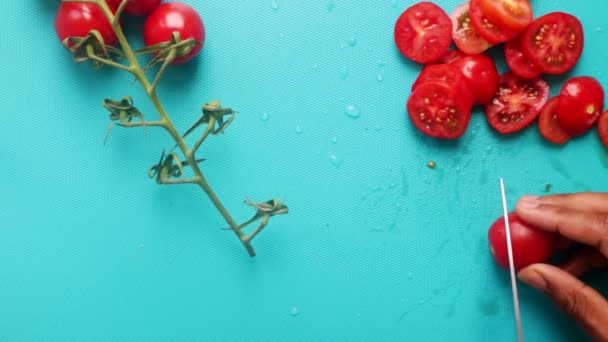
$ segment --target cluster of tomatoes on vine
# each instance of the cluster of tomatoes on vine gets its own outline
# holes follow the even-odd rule
[[[430,136],[443,139],[455,139],[463,135],[469,124],[473,106],[483,106],[488,124],[500,134],[509,134],[522,130],[537,121],[540,133],[547,141],[557,144],[564,144],[574,137],[582,135],[596,125],[601,142],[608,148],[608,111],[604,111],[604,89],[597,79],[589,75],[568,77],[557,95],[550,98],[550,87],[541,75],[564,75],[575,67],[583,53],[584,33],[580,20],[571,14],[557,11],[535,17],[529,0],[470,0],[459,5],[449,14],[433,2],[423,1],[409,7],[397,19],[394,29],[394,37],[397,49],[407,58],[424,66],[413,84],[406,105],[410,120],[417,129]],[[499,75],[495,62],[485,51],[492,47],[502,48],[508,70]],[[450,49],[452,42],[456,48]]]
[[[142,34],[145,46],[150,47],[169,42],[177,32],[181,41],[190,39],[197,43],[187,53],[174,59],[171,64],[175,65],[185,63],[197,56],[203,48],[205,37],[205,28],[201,16],[190,5],[179,2],[162,2],[162,0],[128,0],[124,9],[124,13],[131,16],[146,16]],[[111,47],[118,45],[117,34],[102,10],[96,2],[63,1],[59,6],[55,19],[55,29],[58,37],[62,42],[68,38],[88,36],[92,30],[96,30],[104,45]],[[106,0],[107,4],[115,14],[123,0]]]

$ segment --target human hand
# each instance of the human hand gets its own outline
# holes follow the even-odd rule
[[[519,271],[518,276],[522,282],[547,294],[555,303],[578,323],[596,341],[608,342],[608,301],[601,294],[578,279],[582,275],[590,270],[608,266],[608,193],[598,193],[586,192],[580,193],[536,197],[524,196],[518,202],[515,210],[520,219],[535,227],[558,234],[567,247],[573,244],[583,245],[582,249],[577,251],[564,263],[558,266],[543,264],[533,264]]]

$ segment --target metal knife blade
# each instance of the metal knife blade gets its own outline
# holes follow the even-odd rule
[[[506,236],[508,255],[510,272],[511,282],[515,321],[518,335],[518,341],[523,342],[523,333],[520,310],[517,286],[517,281],[515,273],[514,263],[513,258],[513,253],[510,228],[508,216],[508,209],[503,178],[501,176],[500,181],[501,193],[502,199],[503,213],[506,230]]]

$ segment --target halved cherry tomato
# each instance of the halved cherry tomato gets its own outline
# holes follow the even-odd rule
[[[515,272],[534,263],[545,263],[551,259],[555,250],[557,239],[557,235],[533,227],[523,222],[513,211],[508,215],[514,266]],[[509,270],[509,262],[506,229],[504,219],[501,215],[490,227],[488,233],[491,254],[498,265]]]
[[[604,102],[604,91],[602,86],[595,78],[588,76],[579,76],[571,78],[565,82],[560,91],[560,100],[556,111],[557,121],[562,129],[572,136],[581,135],[591,128],[603,110]]]
[[[480,0],[480,4],[484,13],[495,23],[500,26],[515,31],[520,31],[530,24],[533,20],[533,11],[529,0]]]
[[[556,116],[556,112],[559,101],[559,96],[555,96],[548,100],[548,101],[542,109],[539,116],[539,123],[538,127],[541,135],[548,141],[557,144],[564,144],[570,140],[570,135],[565,132],[558,124]]]
[[[602,143],[607,149],[608,147],[608,110],[604,112],[603,112],[598,119],[597,126],[599,136]]]
[[[419,85],[429,81],[444,81],[451,87],[458,89],[458,90],[468,103],[473,101],[473,95],[471,92],[464,75],[459,68],[449,64],[431,64],[425,66],[417,78],[412,85],[411,91],[413,92]]]
[[[537,117],[548,99],[549,93],[549,86],[542,78],[530,79],[524,79],[509,71],[504,73],[500,77],[499,86],[494,98],[491,103],[485,106],[485,110],[488,123],[498,132],[504,134],[514,133],[530,125]]]
[[[582,26],[579,20],[572,15],[561,12],[552,12],[539,17],[530,24],[523,32],[521,46],[523,52],[543,73],[552,74],[561,74],[567,72],[575,66],[581,55],[584,44],[584,35]]]
[[[472,103],[463,97],[461,91],[444,81],[433,80],[421,83],[410,95],[407,101],[407,109],[409,117],[416,128],[422,132],[432,137],[444,139],[454,139],[459,137],[467,130],[471,115]]]
[[[483,54],[467,55],[454,60],[449,64],[458,68],[463,75],[467,86],[473,97],[473,105],[484,105],[491,102],[498,88],[499,80],[499,75],[494,62],[490,57],[482,53]]]
[[[499,25],[487,16],[480,4],[480,0],[471,0],[470,3],[469,10],[471,23],[476,32],[482,37],[492,44],[497,44],[505,42],[516,36],[519,32]]]
[[[452,49],[454,50],[449,50],[437,59],[431,62],[427,63],[428,64],[448,64],[454,60],[455,60],[466,55],[465,53],[458,49]]]
[[[492,46],[488,41],[481,37],[474,29],[471,23],[469,12],[469,3],[468,1],[457,6],[451,14],[450,17],[452,21],[452,38],[457,48],[467,54],[477,54],[483,52]]]
[[[539,77],[542,73],[526,56],[522,51],[521,46],[521,36],[518,36],[504,43],[504,51],[505,59],[506,63],[511,70],[518,75],[525,78],[535,78]]]
[[[426,63],[437,59],[447,51],[451,43],[452,35],[452,23],[445,11],[435,4],[430,2],[418,2],[407,9],[400,15],[396,22],[394,29],[394,39],[398,49],[404,56],[418,63]]]

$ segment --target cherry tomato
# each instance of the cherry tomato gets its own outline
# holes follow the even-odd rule
[[[536,78],[541,76],[541,72],[526,56],[522,51],[521,46],[521,36],[518,36],[504,43],[504,54],[506,63],[510,69],[512,71],[521,77],[528,78]]]
[[[425,66],[413,84],[411,89],[412,93],[420,84],[430,81],[442,81],[457,89],[468,103],[473,101],[473,96],[467,85],[467,82],[464,75],[457,67],[447,64],[431,64],[426,66]]]
[[[61,2],[55,18],[55,28],[58,38],[62,41],[69,37],[86,37],[91,30],[97,30],[103,38],[105,45],[114,46],[118,41],[113,29],[110,23],[107,19],[102,10],[97,4],[81,2]]]
[[[524,222],[512,211],[508,216],[514,265],[514,269],[518,271],[525,267],[535,263],[545,263],[551,259],[555,250],[555,246],[557,239],[555,234],[540,230],[532,227]],[[504,218],[501,215],[490,227],[488,233],[491,254],[498,265],[509,270],[509,264],[506,227],[504,222]]]
[[[525,79],[518,76],[512,72],[505,72],[500,77],[498,89],[493,100],[485,106],[485,110],[488,123],[498,132],[504,134],[512,133],[520,130],[530,125],[537,117],[548,99],[549,93],[549,86],[542,78],[530,79]]]
[[[452,86],[445,81],[434,80],[424,82],[417,86],[415,90],[410,95],[407,102],[407,110],[410,118],[415,127],[424,133],[432,137],[444,139],[454,139],[459,137],[465,132],[470,120],[472,107],[472,102],[462,96],[462,92],[457,88]]]
[[[394,39],[397,47],[401,54],[414,61],[420,63],[426,63],[437,59],[447,51],[451,43],[452,35],[452,24],[450,19],[443,9],[431,2],[418,2],[407,9],[400,15],[396,22],[394,29]]]
[[[523,31],[521,47],[524,54],[539,68],[541,72],[549,74],[561,74],[567,72],[575,66],[581,55],[584,44],[584,35],[582,26],[579,20],[572,15],[560,12],[552,12],[539,17],[535,20]]]
[[[437,59],[431,62],[427,63],[428,64],[448,64],[454,60],[455,60],[466,55],[465,53],[458,49],[453,49],[455,50],[449,50]]]
[[[608,110],[604,112],[603,112],[598,119],[597,126],[598,132],[600,139],[600,140],[605,147],[608,148]]]
[[[150,14],[151,12],[159,6],[162,0],[129,0],[129,2],[126,6],[124,10],[125,13],[136,16],[142,16]],[[123,0],[108,0],[109,3],[113,3],[117,8]]]
[[[520,31],[530,24],[533,20],[533,11],[529,0],[480,0],[480,5],[486,15],[496,24],[507,29],[515,31]]]
[[[469,3],[468,1],[457,6],[451,14],[450,17],[452,21],[452,36],[454,43],[458,49],[467,54],[478,54],[488,49],[491,45],[488,41],[481,37],[474,29],[471,23],[469,12]]]
[[[581,135],[591,128],[603,110],[604,102],[604,90],[600,83],[592,77],[588,76],[578,76],[571,78],[565,82],[560,91],[560,100],[556,111],[557,121],[560,127],[566,132],[572,136]]]
[[[555,144],[564,144],[570,140],[570,135],[565,132],[559,125],[557,121],[556,112],[559,101],[559,96],[555,96],[548,100],[548,101],[542,109],[539,116],[539,124],[538,126],[540,133],[546,140]]]
[[[181,40],[192,38],[200,43],[185,56],[176,58],[172,64],[176,65],[185,63],[197,56],[203,48],[205,37],[205,28],[202,20],[198,13],[190,6],[184,3],[172,2],[160,4],[146,19],[143,30],[144,42],[146,46],[150,46],[169,41],[175,31],[179,32]]]
[[[467,86],[473,96],[473,105],[484,105],[491,102],[498,88],[499,80],[499,75],[495,64],[491,58],[484,54],[477,54],[473,55],[467,55],[454,60],[449,63],[459,69],[464,76]]]
[[[476,32],[482,37],[492,44],[497,44],[505,42],[511,39],[517,35],[518,31],[509,29],[509,28],[501,26],[490,18],[481,6],[480,3],[481,0],[471,0],[469,10],[471,23]]]

